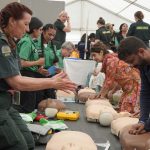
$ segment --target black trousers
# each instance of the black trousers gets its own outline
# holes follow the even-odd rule
[[[52,98],[55,99],[56,97],[55,93],[55,89],[45,89],[47,90],[31,91],[22,91],[20,97],[20,106],[14,106],[16,110],[17,109],[20,113],[29,113],[33,111],[33,110],[37,108],[39,102],[44,99],[48,98]],[[22,70],[21,73],[22,76],[24,76],[38,78],[45,78],[46,77],[36,72],[34,72],[26,70]],[[37,82],[38,82],[38,80],[37,78]]]

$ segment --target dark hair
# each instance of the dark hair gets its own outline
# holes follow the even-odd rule
[[[18,20],[22,19],[24,13],[26,12],[30,14],[31,16],[32,14],[32,12],[29,8],[24,5],[17,2],[12,2],[14,3],[11,3],[5,6],[0,12],[0,26],[2,30],[6,27],[7,27],[10,17],[12,17],[16,20]]]
[[[45,32],[50,29],[55,29],[56,30],[55,26],[52,24],[47,24],[45,25],[44,25],[42,30]],[[43,51],[44,48],[44,37],[42,32],[41,37],[41,47]]]
[[[28,31],[29,34],[33,33],[34,28],[35,29],[38,29],[43,26],[43,25],[42,21],[35,17],[32,17],[29,25],[29,33]]]
[[[52,40],[51,43],[51,44],[53,52],[55,57],[53,63],[57,63],[59,60],[56,54],[56,45],[55,47]],[[45,32],[50,29],[55,29],[56,30],[55,26],[52,24],[45,24],[47,25],[43,26],[43,31]],[[42,32],[41,37],[41,48],[43,52],[44,50],[44,37]]]
[[[91,49],[91,52],[100,53],[102,50],[104,55],[105,55],[109,53],[108,49],[107,51],[107,46],[102,42],[98,40],[98,41],[95,42]]]
[[[50,29],[55,29],[56,31],[56,27],[52,24],[47,24],[43,26],[43,31],[46,31]]]
[[[17,48],[16,47],[16,44],[13,39],[9,34],[10,33],[5,33],[4,28],[6,28],[8,26],[9,20],[11,17],[15,19],[15,20],[19,20],[22,19],[25,12],[30,13],[28,14],[32,15],[32,11],[27,7],[24,5],[17,2],[12,2],[14,3],[10,3],[3,8],[0,12],[0,27],[3,32],[4,32],[7,37],[9,46],[13,49]]]
[[[91,34],[87,37],[90,38],[95,38],[96,36],[96,34],[94,33],[89,33]]]
[[[80,40],[81,42],[85,42],[86,40],[86,33],[84,33],[81,38]]]
[[[127,24],[126,23],[122,23],[119,28],[119,34],[123,33],[122,32],[122,29],[123,25]]]
[[[141,12],[143,11],[137,11],[137,13],[136,11],[134,15],[137,19],[138,17],[138,20],[143,20],[144,16],[145,15]]]
[[[105,21],[101,16],[97,22],[97,24],[105,25]]]
[[[142,48],[147,49],[147,47],[143,41],[138,38],[131,36],[129,37],[128,37],[121,41],[121,42],[118,48],[118,55],[119,59],[124,60],[129,56],[133,54],[136,54],[137,53],[139,48]]]

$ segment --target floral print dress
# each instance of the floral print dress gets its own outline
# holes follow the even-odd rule
[[[119,111],[127,111],[131,113],[137,112],[139,109],[139,104],[140,86],[140,75],[139,70],[133,67],[121,60],[119,60],[117,54],[113,53],[114,54],[108,54],[104,57],[103,61],[102,70],[105,74],[105,79],[102,91],[107,91],[111,90],[116,82],[122,88],[123,92],[119,105]]]

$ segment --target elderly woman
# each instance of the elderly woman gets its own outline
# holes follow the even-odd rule
[[[29,29],[29,25],[31,18],[32,12],[29,8],[19,3],[15,2],[9,4],[2,9],[0,13],[0,27],[2,32],[0,34],[0,149],[23,150],[30,150],[34,149],[34,141],[32,136],[25,123],[21,118],[19,114],[12,106],[12,102],[15,90],[22,91],[32,91],[45,89],[52,88],[64,90],[75,90],[75,84],[70,81],[66,78],[66,74],[62,73],[52,78],[39,78],[37,83],[37,78],[26,77],[21,75],[19,70],[18,57],[16,50],[16,44],[14,38],[20,39]]]
[[[62,60],[63,59],[66,57],[71,57],[71,55],[74,51],[75,53],[75,47],[73,43],[68,41],[64,43],[63,44],[61,47],[61,51],[60,49],[61,53]],[[62,66],[63,68],[63,63]],[[77,51],[76,50],[76,52],[77,52]]]
[[[66,41],[66,32],[71,32],[71,28],[70,19],[67,12],[66,11],[62,11],[62,13],[61,11],[58,18],[55,22],[54,25],[56,28],[57,29],[56,32],[55,40],[61,45]],[[65,24],[66,22],[66,26]]]
[[[75,48],[74,44],[71,42],[67,42],[63,43],[60,50],[53,49],[52,51],[52,49],[48,51],[45,53],[46,63],[45,67],[48,68],[54,65],[55,66],[61,69],[63,69],[64,65],[63,64],[63,59],[66,57],[70,57],[71,54]],[[52,40],[51,42],[53,42]],[[51,63],[52,62],[54,63]]]

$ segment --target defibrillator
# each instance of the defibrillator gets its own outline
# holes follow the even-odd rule
[[[79,119],[80,115],[81,114],[77,111],[73,111],[68,110],[64,111],[61,111],[57,113],[57,119],[65,120],[69,120],[74,121]]]

